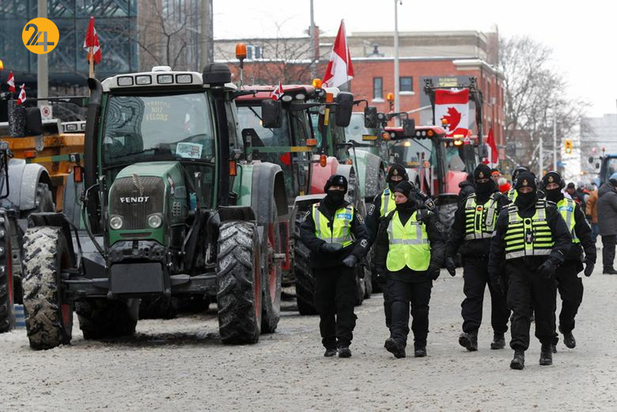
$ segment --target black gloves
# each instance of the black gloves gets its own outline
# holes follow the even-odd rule
[[[341,244],[337,244],[331,243],[333,244],[327,243],[325,243],[321,246],[320,251],[324,253],[334,253],[339,251],[343,248]]]
[[[584,261],[585,265],[584,273],[586,277],[590,277],[593,272],[595,265],[595,263],[586,260]]]
[[[447,257],[446,260],[446,267],[449,274],[454,277],[455,275],[456,277],[456,265],[455,261],[453,257]]]
[[[440,266],[434,263],[431,263],[428,269],[428,274],[432,280],[436,280],[439,277],[440,273]]]
[[[544,262],[537,270],[538,274],[542,276],[546,279],[550,280],[554,278],[556,272],[557,266],[553,261],[553,260],[549,258],[549,259]]]
[[[358,259],[355,255],[351,254],[345,258],[342,262],[345,266],[352,268],[355,267],[358,261]]]

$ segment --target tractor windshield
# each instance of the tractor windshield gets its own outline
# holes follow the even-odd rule
[[[390,149],[390,155],[394,158],[392,163],[400,163],[411,169],[417,168],[430,165],[436,165],[436,152],[434,149],[433,141],[429,139],[405,139],[403,140],[395,141]],[[426,161],[428,165],[423,164]]]
[[[191,93],[178,95],[126,96],[113,95],[109,97],[104,118],[104,130],[102,140],[101,155],[104,168],[111,168],[117,165],[147,161],[176,160],[199,161],[213,164],[215,160],[215,136],[210,108],[205,93]]]

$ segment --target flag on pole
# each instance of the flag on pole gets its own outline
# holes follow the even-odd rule
[[[83,47],[87,52],[87,60],[89,63],[93,57],[94,63],[99,64],[101,61],[102,57],[98,35],[94,26],[95,19],[91,16],[87,32]]]
[[[350,54],[345,31],[344,20],[342,20],[334,43],[329,62],[327,66],[323,82],[323,87],[338,87],[353,79],[354,75]]]
[[[284,94],[284,91],[281,80],[280,82],[279,80],[279,85],[272,91],[271,96],[273,100],[280,100]]]
[[[12,71],[10,71],[8,76],[7,83],[9,87],[9,92],[14,93],[16,92],[15,84],[15,80]]]
[[[23,104],[26,100],[25,84],[21,84],[23,85],[19,88],[21,89],[16,103],[19,105]]]
[[[490,128],[488,133],[487,144],[488,155],[484,162],[487,165],[492,168],[498,167],[499,161],[499,154],[494,135],[492,128]]]
[[[447,137],[466,138],[469,134],[469,93],[468,88],[460,91],[440,90],[435,90],[435,121],[436,125],[444,127]]]

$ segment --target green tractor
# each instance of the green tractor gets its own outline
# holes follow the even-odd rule
[[[33,349],[47,349],[71,342],[73,314],[75,310],[85,339],[112,338],[134,334],[141,299],[204,296],[217,302],[220,338],[224,344],[256,343],[261,333],[275,332],[280,317],[281,263],[285,255],[281,252],[280,219],[287,211],[283,174],[279,165],[249,160],[237,126],[237,110],[233,99],[239,95],[226,65],[210,64],[202,73],[173,71],[167,67],[156,67],[150,72],[114,76],[103,81],[89,79],[90,96],[86,129],[84,166],[76,166],[67,183],[64,212],[31,214],[24,240],[24,301],[28,338]]]

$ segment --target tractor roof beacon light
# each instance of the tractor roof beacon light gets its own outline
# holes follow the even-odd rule
[[[204,84],[206,84],[222,86],[226,83],[231,83],[231,73],[229,68],[226,64],[222,63],[211,63],[204,68],[203,75],[203,80]]]
[[[322,80],[318,78],[314,78],[312,82],[312,86],[316,89],[321,89],[322,87]]]
[[[4,64],[2,60],[0,58],[0,71],[4,69]]]
[[[236,57],[239,61],[240,62],[239,66],[240,70],[240,85],[244,84],[243,83],[243,63],[247,56],[247,49],[246,44],[240,42],[236,44],[235,53],[236,53]]]
[[[394,93],[391,93],[391,92],[386,95],[386,100],[389,102],[393,102],[394,100]]]
[[[320,156],[319,163],[321,167],[326,167],[327,165],[327,156],[324,154],[323,154]]]

